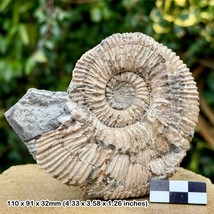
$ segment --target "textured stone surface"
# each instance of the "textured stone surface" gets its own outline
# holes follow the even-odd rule
[[[37,139],[43,134],[47,132],[55,129],[59,127],[60,123],[60,117],[70,115],[70,112],[66,104],[67,100],[67,93],[63,92],[53,92],[42,90],[33,89],[29,89],[25,95],[21,98],[17,104],[16,104],[5,113],[6,118],[9,123],[24,142],[27,142],[33,139]]]
[[[177,180],[182,180],[201,181],[206,182],[208,195],[208,205],[196,205],[162,204],[149,203],[148,208],[138,207],[91,207],[89,208],[85,207],[73,208],[75,207],[63,208],[38,208],[34,207],[30,208],[26,208],[20,207],[16,208],[6,207],[6,200],[46,200],[46,199],[54,201],[71,200],[73,199],[78,200],[86,200],[88,197],[84,197],[82,191],[77,187],[69,187],[60,183],[58,180],[52,178],[36,164],[30,164],[28,165],[14,166],[7,170],[2,174],[0,176],[0,201],[1,213],[8,214],[19,213],[46,213],[50,214],[65,213],[74,214],[84,213],[89,214],[102,213],[106,214],[113,213],[111,214],[128,213],[148,213],[181,214],[212,214],[214,209],[214,186],[209,179],[182,168],[178,168],[178,172],[170,179]],[[145,200],[149,200],[148,196],[146,197],[135,199],[140,201]]]
[[[67,185],[79,185],[89,196],[107,199],[136,197],[148,194],[150,178],[167,178],[175,173],[175,169],[180,163],[188,150],[197,122],[199,108],[197,87],[189,70],[176,54],[166,47],[156,42],[152,38],[141,33],[126,33],[122,34],[115,34],[105,39],[98,45],[84,54],[77,62],[73,72],[73,77],[68,89],[68,94],[59,92],[55,93],[35,90],[28,92],[6,115],[13,127],[25,142],[39,165],[56,178]]]

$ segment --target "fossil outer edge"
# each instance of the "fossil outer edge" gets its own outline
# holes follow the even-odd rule
[[[84,54],[77,62],[73,72],[73,78],[68,88],[67,107],[71,115],[61,120],[61,125],[56,129],[42,134],[38,139],[28,142],[34,149],[34,157],[41,166],[54,177],[68,185],[79,185],[89,196],[106,199],[136,197],[142,196],[149,193],[149,183],[152,178],[166,179],[175,173],[176,169],[186,154],[197,123],[199,108],[197,87],[189,70],[176,54],[166,47],[156,42],[152,38],[141,33],[125,33],[123,34],[115,34],[105,39],[98,45]]]

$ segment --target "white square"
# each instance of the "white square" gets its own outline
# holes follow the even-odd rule
[[[158,202],[165,203],[169,203],[169,191],[150,191],[150,202]]]
[[[188,192],[188,181],[182,181],[170,180],[169,185],[169,191],[172,192]]]
[[[188,195],[188,203],[191,204],[207,204],[207,193],[197,192],[189,192]]]

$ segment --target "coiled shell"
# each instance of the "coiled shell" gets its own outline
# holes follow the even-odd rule
[[[166,179],[173,174],[185,155],[191,141],[197,121],[199,109],[197,88],[189,70],[176,54],[166,47],[156,42],[152,38],[141,33],[125,33],[123,34],[115,34],[104,40],[98,45],[84,54],[76,64],[73,74],[73,78],[68,89],[69,98],[67,103],[72,116],[64,121],[56,130],[45,133],[35,141],[37,149],[35,156],[38,163],[53,176],[68,185],[79,185],[88,195],[106,199],[136,197],[142,196],[149,193],[149,183],[152,178]]]

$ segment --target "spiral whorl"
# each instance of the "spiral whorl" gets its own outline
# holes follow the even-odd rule
[[[187,67],[171,50],[155,41],[150,37],[140,33],[125,33],[123,34],[115,34],[105,39],[98,45],[84,54],[77,62],[73,72],[73,78],[68,88],[69,95],[67,105],[70,110],[72,119],[67,120],[56,130],[46,133],[36,140],[37,152],[35,156],[39,164],[55,177],[68,185],[79,185],[90,195],[107,199],[135,197],[142,196],[148,193],[150,178],[167,178],[173,174],[185,155],[194,132],[199,111],[198,94],[196,85]]]

